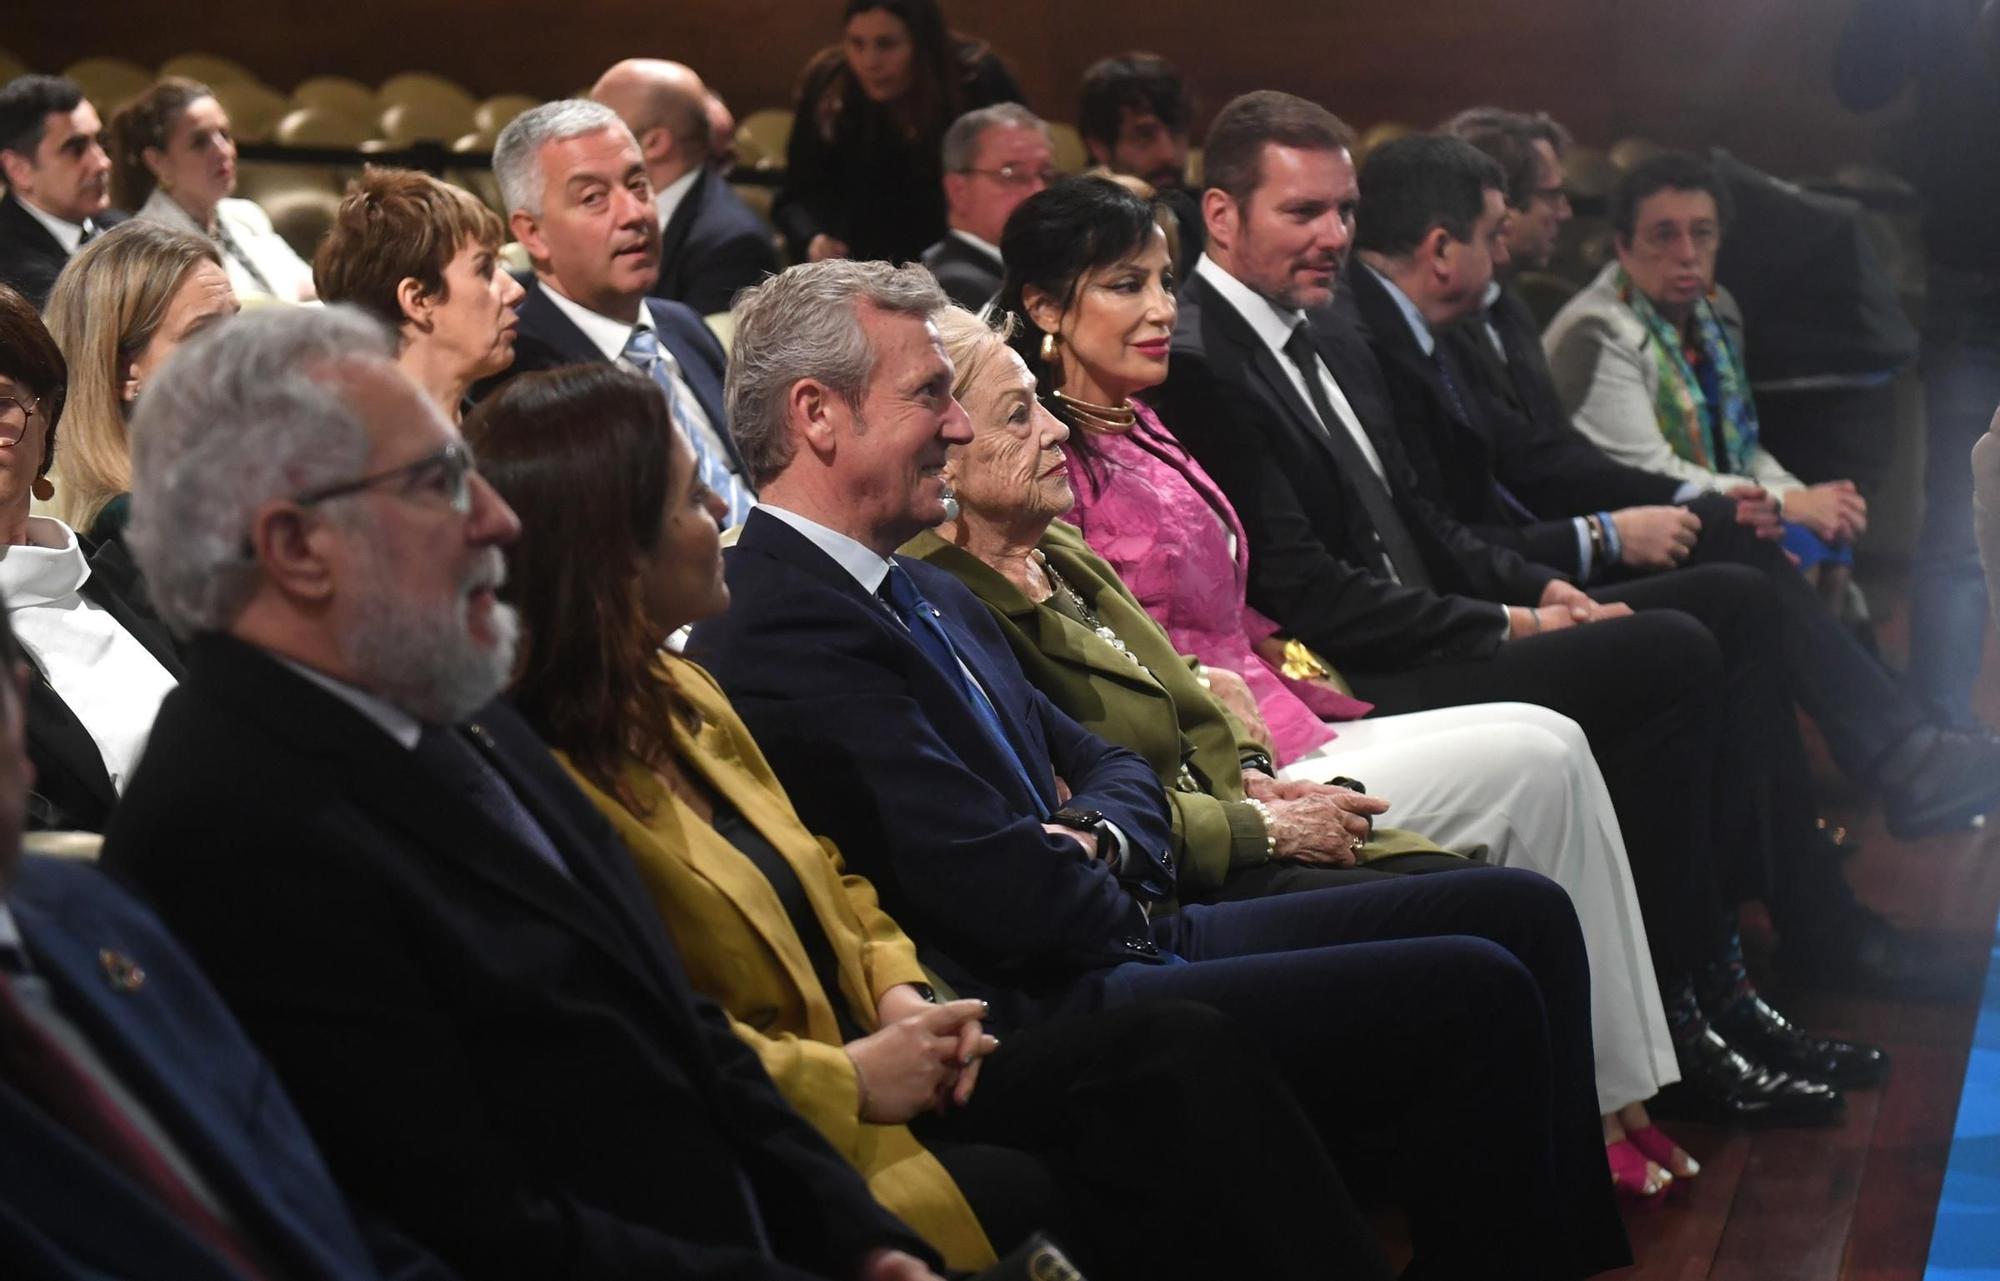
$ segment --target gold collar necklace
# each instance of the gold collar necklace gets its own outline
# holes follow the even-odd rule
[[[1084,430],[1097,434],[1120,435],[1130,432],[1138,422],[1136,412],[1129,400],[1118,406],[1105,406],[1081,400],[1057,389],[1053,392],[1054,397]]]

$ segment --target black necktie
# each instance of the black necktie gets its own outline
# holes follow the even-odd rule
[[[1475,426],[1461,383],[1454,371],[1454,356],[1440,343],[1433,347],[1432,360],[1438,375],[1440,385],[1458,418],[1469,426]],[[1495,473],[1491,477],[1491,486],[1502,508],[1515,520],[1525,523],[1534,523],[1539,518],[1511,492]]]
[[[1408,585],[1428,588],[1431,582],[1416,544],[1396,507],[1386,481],[1375,470],[1332,407],[1321,382],[1321,362],[1309,336],[1307,322],[1301,320],[1285,344],[1285,352],[1301,373],[1307,392],[1341,469],[1345,472],[1372,525],[1381,554],[1397,579]]]
[[[93,241],[98,234],[99,229],[95,223],[87,221],[83,224],[82,233],[79,238],[78,245],[79,249]]]
[[[453,727],[425,726],[414,754],[440,778],[525,848],[567,878],[572,875],[563,856],[496,769]]]

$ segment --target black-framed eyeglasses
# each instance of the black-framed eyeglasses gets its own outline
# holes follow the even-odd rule
[[[463,515],[471,509],[470,478],[474,470],[474,461],[468,448],[461,441],[453,441],[435,453],[401,466],[348,481],[314,488],[295,495],[291,501],[304,508],[394,482],[401,482],[404,493],[423,489],[435,492],[444,498],[453,511]]]
[[[1061,176],[1058,170],[1051,167],[1032,169],[1023,166],[1003,165],[995,169],[967,168],[961,172],[991,177],[1006,186],[1025,186],[1037,182],[1046,187],[1055,183]]]
[[[29,417],[37,412],[41,398],[26,402],[10,396],[0,396],[0,447],[8,447],[18,443],[25,433]]]

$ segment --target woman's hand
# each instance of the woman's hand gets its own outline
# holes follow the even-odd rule
[[[998,1047],[997,1039],[984,1034],[980,1022],[986,1009],[983,1001],[967,999],[923,1008],[842,1047],[855,1067],[861,1099],[861,1118],[879,1124],[903,1123],[953,1097],[962,1103],[970,1097],[978,1060]]]
[[[825,233],[820,233],[813,236],[807,247],[807,261],[818,262],[829,259],[847,257],[851,251],[847,243]]]
[[[1371,819],[1390,808],[1384,799],[1313,783],[1278,783],[1259,797],[1271,814],[1269,833],[1275,844],[1273,858],[1335,866],[1346,866],[1355,863],[1357,852],[1371,831]]]
[[[1783,496],[1782,511],[1785,519],[1803,526],[1824,541],[1831,544],[1850,542],[1865,532],[1867,525],[1867,504],[1852,482],[1843,480],[1814,485],[1801,490],[1791,491]]]
[[[1724,495],[1736,503],[1736,522],[1751,528],[1758,538],[1769,540],[1782,539],[1783,531],[1777,500],[1761,486],[1753,484],[1741,484],[1724,491]]]
[[[1209,692],[1241,723],[1249,735],[1268,753],[1276,754],[1272,734],[1263,718],[1255,697],[1242,676],[1233,671],[1204,664],[1201,670],[1208,683]]]

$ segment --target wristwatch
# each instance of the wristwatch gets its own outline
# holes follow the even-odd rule
[[[1094,840],[1093,858],[1104,859],[1108,854],[1108,834],[1106,821],[1100,810],[1065,807],[1052,814],[1049,822],[1087,834]]]

